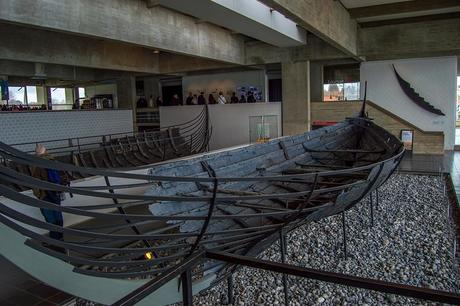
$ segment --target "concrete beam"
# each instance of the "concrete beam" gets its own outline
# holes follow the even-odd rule
[[[379,16],[400,14],[404,13],[421,12],[426,11],[443,9],[447,8],[460,7],[460,4],[458,0],[411,0],[413,1],[408,1],[384,4],[378,5],[368,6],[353,8],[349,9],[350,15],[354,18],[358,19],[363,18],[375,17]]]
[[[158,0],[160,5],[195,17],[204,22],[209,22],[256,39],[279,47],[289,47],[305,45],[307,33],[303,28],[298,27],[296,23],[286,18],[278,12],[272,10],[268,7],[256,0],[195,0],[191,1],[177,0]]]
[[[164,53],[160,53],[159,64],[160,62],[160,70],[161,74],[172,74],[204,70],[219,69],[224,69],[234,67],[239,67],[235,65],[195,57],[185,56],[174,54]]]
[[[197,24],[195,18],[158,6],[152,9],[147,9],[147,3],[143,0],[78,0],[0,0],[0,21],[16,23],[62,32],[66,32],[82,36],[112,40],[145,47],[226,62],[240,64],[244,63],[244,42],[243,37],[232,35],[229,31],[217,26],[207,23]]]
[[[32,78],[36,75],[35,63],[31,62],[27,62],[4,60],[0,60],[0,75],[8,76],[10,79],[17,80],[17,84],[28,85],[44,84],[46,85],[85,84],[109,80],[114,80],[123,77],[136,74],[128,72],[107,70],[86,68],[63,65],[49,64],[43,64],[43,78],[37,79]]]
[[[351,56],[356,56],[357,52],[357,22],[351,18],[348,12],[338,1],[332,0],[304,0],[300,1],[286,0],[258,0],[280,12],[298,24],[327,42],[331,44]]]
[[[368,27],[359,29],[359,54],[369,60],[378,60],[402,58],[428,57],[435,56],[460,55],[460,18],[455,19],[437,20],[407,24],[386,25],[377,27]]]
[[[312,35],[308,35],[308,43],[306,46],[287,48],[279,48],[260,42],[248,42],[246,45],[246,65],[255,65],[275,63],[290,61],[295,62],[313,60],[331,60],[349,58],[351,57],[349,55],[333,47],[322,40]]]
[[[150,73],[159,73],[159,69],[158,54],[154,54],[152,50],[146,48],[113,42],[49,31],[30,28],[8,24],[0,24],[0,36],[3,40],[0,44],[0,59],[18,61],[25,61],[93,68]]]

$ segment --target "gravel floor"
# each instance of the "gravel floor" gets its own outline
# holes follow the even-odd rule
[[[370,227],[369,201],[365,199],[346,214],[348,237],[348,260],[344,259],[342,251],[342,230],[341,216],[335,216],[302,227],[288,234],[287,262],[291,264],[318,269],[454,292],[460,292],[460,281],[458,264],[453,255],[455,233],[447,217],[448,200],[443,193],[443,185],[438,177],[429,176],[395,175],[380,189],[380,203],[374,214],[375,222],[374,227]],[[429,305],[434,303],[412,299],[299,278],[289,277],[290,297],[290,305]],[[234,305],[284,305],[284,297],[281,275],[254,269],[242,268],[234,275]],[[194,305],[219,305],[226,304],[227,297],[226,282],[194,297]],[[280,261],[279,245],[276,244],[262,254],[262,258],[274,261]]]

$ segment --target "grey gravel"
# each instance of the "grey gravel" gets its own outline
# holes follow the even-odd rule
[[[287,263],[300,266],[435,289],[454,292],[460,292],[460,281],[458,263],[453,254],[455,234],[451,221],[447,216],[448,200],[444,193],[444,183],[439,177],[396,174],[379,190],[380,200],[379,206],[374,209],[374,227],[370,226],[369,198],[367,198],[346,213],[348,238],[348,260],[344,258],[342,250],[343,245],[341,216],[334,216],[299,228],[288,234]],[[299,278],[289,276],[290,305],[436,305],[430,302]],[[284,305],[284,296],[281,275],[269,272],[247,268],[241,268],[233,275],[234,283],[234,305]],[[194,305],[227,305],[227,286],[225,281],[218,285],[194,297]],[[275,243],[272,247],[265,251],[260,257],[267,260],[280,261],[279,245]]]

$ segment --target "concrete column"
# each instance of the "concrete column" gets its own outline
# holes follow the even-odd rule
[[[286,62],[282,63],[282,77],[283,91],[282,95],[283,99],[282,104],[282,113],[283,135],[294,135],[304,133],[310,129],[310,64],[309,60],[304,62]]]
[[[133,109],[136,102],[136,91],[135,76],[127,76],[129,77],[124,77],[117,80],[117,107],[127,109]]]
[[[310,62],[310,93],[311,101],[314,102],[319,102],[323,101],[323,66],[321,63],[315,62]]]
[[[147,102],[152,94],[154,100],[156,100],[157,97],[161,95],[159,89],[159,78],[157,77],[147,77],[145,78],[144,79],[144,88],[145,96],[147,100]]]

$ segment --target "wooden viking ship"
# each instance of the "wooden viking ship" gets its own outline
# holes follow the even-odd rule
[[[232,272],[235,266],[210,259],[204,254],[211,251],[256,257],[277,239],[280,230],[289,231],[303,224],[340,213],[351,208],[384,183],[396,169],[404,154],[404,147],[397,138],[364,116],[349,118],[338,124],[295,136],[278,138],[263,144],[248,145],[200,154],[129,171],[84,167],[41,159],[0,143],[0,156],[17,164],[81,173],[90,177],[65,187],[39,180],[9,167],[0,166],[0,179],[13,184],[73,194],[59,206],[36,199],[28,192],[19,192],[7,186],[0,186],[0,229],[2,237],[1,254],[18,266],[40,280],[73,295],[104,304],[168,305],[182,299],[181,285],[184,289],[188,279],[194,294],[215,284]],[[65,227],[48,224],[39,216],[38,207],[64,212]],[[47,231],[64,232],[64,240],[55,240],[48,237]],[[186,273],[177,267],[184,267],[185,262],[187,267]]]
[[[142,167],[163,161],[195,154],[207,151],[211,132],[208,107],[204,106],[201,112],[192,120],[176,125],[164,127],[157,131],[134,132],[75,138],[40,141],[39,143],[45,146],[48,152],[61,162],[68,163],[85,168],[91,167],[96,168],[108,168],[120,170],[124,170]],[[6,166],[28,175],[32,175],[32,167],[15,162],[9,159],[4,159],[0,157],[0,161]],[[35,146],[38,142],[29,142],[10,145],[24,152],[34,154]],[[85,177],[84,173],[72,172],[70,176],[74,179]],[[16,184],[11,186],[20,191],[27,190],[20,185]],[[6,184],[0,180],[0,183]]]

